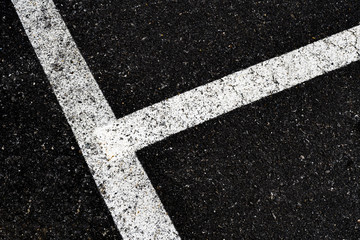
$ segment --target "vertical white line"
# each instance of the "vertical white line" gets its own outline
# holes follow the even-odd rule
[[[117,120],[92,75],[55,6],[52,0],[12,0],[13,4],[46,75],[50,82],[81,149],[87,163],[92,171],[93,176],[103,196],[124,239],[177,239],[178,235],[169,217],[166,213],[147,176],[136,157],[132,158],[133,166],[133,172],[137,174],[127,179],[119,179],[115,178],[118,167],[110,165],[97,143],[93,135],[95,128]],[[140,175],[141,181],[136,182]],[[118,186],[127,186],[119,189]]]

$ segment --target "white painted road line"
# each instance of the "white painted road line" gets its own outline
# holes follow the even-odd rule
[[[109,160],[109,165],[112,169],[107,180],[115,187],[110,195],[114,196],[118,192],[127,192],[129,197],[125,201],[135,198],[137,193],[121,183],[118,179],[145,184],[148,178],[140,171],[141,167],[136,155],[136,151],[146,146],[161,140],[171,135],[202,123],[208,120],[265,97],[296,85],[321,75],[327,72],[340,68],[360,59],[360,25],[283,55],[258,64],[215,81],[148,107],[128,115],[107,126],[96,128],[95,133]],[[153,200],[149,197],[141,200],[142,206],[151,205]],[[151,209],[142,207],[141,211],[148,211],[151,215]],[[114,210],[120,215],[124,208]]]
[[[57,11],[53,2],[49,0],[12,0],[14,5],[29,39],[52,86],[55,94],[73,131],[87,163],[92,171],[95,180],[124,239],[177,239],[178,235],[169,217],[166,213],[155,191],[141,166],[137,161],[135,171],[137,175],[132,178],[123,179],[118,167],[111,162],[112,169],[108,169],[110,165],[99,147],[94,140],[93,133],[95,128],[116,120],[113,113],[86,64],[60,15]],[[141,181],[136,180],[141,177]]]
[[[197,125],[242,106],[306,81],[349,64],[360,59],[360,25],[285,54],[252,66],[248,68],[230,75],[153,105],[128,115],[107,126],[97,129],[96,133],[105,152],[112,162],[128,162],[121,158],[131,155],[136,151],[148,145],[161,140],[171,135]]]
[[[12,0],[24,28],[63,109],[97,184],[124,239],[177,239],[178,235],[140,163],[135,152],[144,147],[178,132],[260,99],[349,64],[360,59],[360,25],[286,54],[269,60],[151,106],[117,120],[94,79],[52,1],[46,0]],[[103,147],[105,155],[98,146],[97,141]]]

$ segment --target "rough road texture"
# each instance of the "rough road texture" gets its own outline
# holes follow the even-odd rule
[[[83,157],[69,125],[46,77],[14,9],[10,1],[0,1],[2,14],[1,21],[0,66],[0,204],[0,239],[8,240],[49,239],[121,239],[121,237]]]

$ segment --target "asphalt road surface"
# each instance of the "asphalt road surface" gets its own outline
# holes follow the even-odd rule
[[[299,1],[89,1],[1,0],[0,82],[0,239],[309,239],[360,239],[360,0]]]

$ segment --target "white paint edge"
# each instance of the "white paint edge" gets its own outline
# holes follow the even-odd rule
[[[52,0],[12,0],[18,15],[48,79],[71,127],[87,163],[91,170],[97,185],[108,207],[121,234],[124,239],[178,239],[178,235],[172,223],[141,165],[134,155],[131,159],[133,165],[126,169],[126,175],[120,173],[121,169],[116,164],[123,164],[119,162],[108,162],[92,134],[95,128],[116,120],[114,115],[85,62]]]
[[[289,88],[331,71],[338,69],[360,59],[360,25],[359,25],[280,56],[276,57],[230,75],[153,105],[130,114],[109,125],[97,129],[96,134],[108,158],[112,158],[111,162],[127,162],[124,157],[142,148],[188,128],[193,127],[206,121],[262,98]]]

